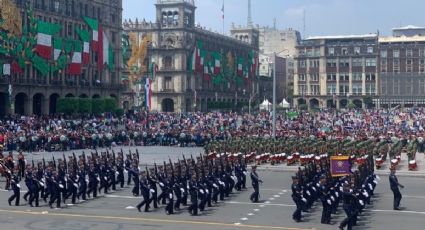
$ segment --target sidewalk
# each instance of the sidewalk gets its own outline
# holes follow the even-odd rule
[[[403,153],[401,157],[401,160],[397,167],[397,176],[401,176],[418,177],[425,178],[425,163],[424,154],[421,153],[416,156],[417,167],[417,171],[408,171],[408,160],[407,155]],[[285,162],[277,165],[263,164],[258,166],[257,170],[262,171],[285,172],[296,172],[300,166],[298,163],[287,167],[286,160]],[[389,169],[390,165],[390,161],[388,158],[383,164],[379,170],[375,168],[375,172],[377,175],[384,176],[389,175],[390,171]]]

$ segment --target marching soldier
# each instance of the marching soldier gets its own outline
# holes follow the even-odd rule
[[[392,191],[394,196],[393,203],[393,209],[396,210],[400,210],[399,206],[402,198],[402,196],[400,192],[399,187],[402,188],[404,188],[404,186],[398,182],[398,180],[395,174],[396,174],[396,170],[395,167],[391,167],[391,172],[389,176],[390,187]]]
[[[251,194],[250,199],[253,203],[255,203],[259,201],[259,195],[260,197],[259,190],[259,183],[263,183],[262,180],[260,180],[257,173],[256,172],[256,165],[252,166],[251,177],[252,185],[254,189],[254,192]]]
[[[13,195],[9,197],[8,202],[10,207],[13,204],[11,204],[15,199],[15,206],[19,206],[20,202],[20,191],[19,178],[17,176],[13,176],[10,182],[11,188],[12,186],[13,194]]]

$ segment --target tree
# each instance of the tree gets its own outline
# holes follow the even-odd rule
[[[92,104],[91,99],[87,98],[80,98],[79,101],[79,107],[78,112],[81,113],[91,114],[92,112]]]
[[[368,96],[364,96],[366,97],[363,97],[363,101],[367,108],[372,108],[374,103],[373,104],[373,100],[372,97]]]
[[[104,112],[109,112],[111,113],[115,111],[117,107],[117,104],[115,99],[111,97],[106,97],[108,98],[104,98],[103,107],[104,105]]]
[[[104,112],[105,111],[104,106],[104,100],[99,98],[95,98],[97,99],[92,99],[92,113],[95,114],[100,114]]]

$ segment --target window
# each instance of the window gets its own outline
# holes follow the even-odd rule
[[[370,84],[366,84],[366,94],[370,95],[374,95],[376,91],[376,85],[373,83],[368,83]]]
[[[327,84],[327,93],[328,95],[332,95],[336,94],[336,86],[337,88],[336,84]]]
[[[299,81],[306,81],[306,77],[305,74],[299,74]]]
[[[425,49],[424,48],[420,48],[422,49],[419,49],[419,57],[425,57]]]
[[[311,81],[319,81],[319,74],[314,74],[310,75],[311,79],[310,77]]]
[[[335,54],[334,49],[335,48],[331,47],[329,48],[328,49],[328,54],[332,56]]]
[[[307,51],[307,55],[308,57],[312,57],[313,55],[313,50],[312,49],[308,49]]]
[[[320,90],[319,85],[311,85],[310,90],[311,88],[311,95],[318,95],[320,94]]]
[[[412,72],[412,59],[406,59],[406,72]]]
[[[327,67],[336,67],[336,59],[328,59],[327,62]]]
[[[298,90],[299,88],[299,95],[305,95],[307,91],[307,89],[306,85],[299,85]]]
[[[361,95],[362,93],[362,84],[360,83],[356,83],[352,85],[352,91],[353,95]]]
[[[366,66],[371,67],[375,67],[376,65],[376,59],[374,58],[367,58],[366,61]]]
[[[319,68],[319,64],[320,64],[319,60],[310,60],[310,68]]]
[[[412,57],[413,56],[413,52],[412,49],[406,49],[406,57]]]
[[[374,52],[374,48],[372,47],[367,47],[367,52],[368,54],[372,54]]]
[[[420,59],[419,62],[419,71],[420,73],[424,73],[425,71],[425,59]]]
[[[400,56],[399,50],[393,50],[393,58],[399,58]]]
[[[400,64],[398,59],[394,59],[393,62],[393,71],[394,73],[398,73],[400,70],[400,65],[398,64]]]
[[[362,81],[362,73],[358,72],[354,72],[356,73],[352,73],[352,81]]]
[[[339,77],[339,81],[349,81],[349,74],[347,73],[340,73]]]
[[[339,88],[339,94],[341,95],[345,95],[349,93],[349,85],[340,85]]]
[[[375,81],[375,74],[373,73],[367,73],[366,76],[366,81]]]
[[[166,76],[164,79],[164,90],[172,90],[174,89],[173,85],[172,78],[171,76]]]
[[[340,67],[349,67],[349,59],[340,59],[339,64]]]
[[[352,63],[353,67],[362,67],[363,65],[363,60],[360,58],[354,58],[353,60],[352,58]]]
[[[306,61],[304,60],[300,60],[299,63],[299,67],[304,68],[306,68]]]
[[[357,54],[361,54],[360,53],[361,48],[359,47],[354,47],[354,54],[359,55]]]
[[[315,48],[314,51],[314,57],[320,57],[320,48]]]
[[[341,54],[344,55],[348,55],[348,48],[345,48],[345,47],[341,49]]]
[[[336,74],[328,74],[327,77],[327,81],[336,81]]]
[[[387,72],[387,60],[385,59],[381,59],[381,66],[380,64],[381,68],[381,72]]]
[[[387,58],[387,50],[381,50],[380,54],[381,58]]]

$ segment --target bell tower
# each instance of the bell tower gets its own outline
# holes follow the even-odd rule
[[[156,7],[156,18],[158,24],[160,28],[190,28],[195,26],[195,12],[196,8],[194,0],[157,0]]]

